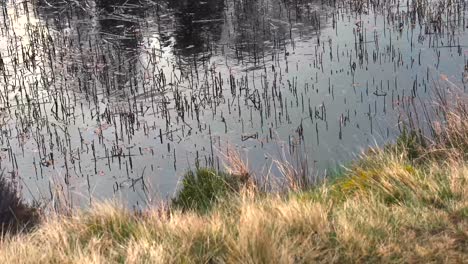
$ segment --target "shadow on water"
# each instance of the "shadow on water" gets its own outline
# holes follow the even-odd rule
[[[134,4],[130,1],[118,0],[114,1],[104,0],[98,0],[96,3],[96,9],[99,32],[104,44],[108,50],[108,54],[104,51],[101,57],[100,63],[105,67],[109,67],[111,71],[119,73],[116,79],[118,89],[123,89],[133,76],[137,76],[136,68],[138,57],[140,52],[142,37],[140,25],[145,17],[145,10],[136,3]],[[102,72],[107,75],[109,69],[104,69]],[[105,83],[109,83],[108,77]]]
[[[176,23],[175,31],[172,33],[175,40],[174,46],[176,54],[185,58],[190,58],[198,54],[204,54],[210,52],[212,45],[216,45],[220,38],[222,27],[224,23],[225,1],[221,0],[193,1],[185,0],[176,0],[172,1],[168,1],[168,8],[173,10]],[[195,57],[196,60],[203,59],[203,57]]]
[[[110,1],[106,0],[98,0],[96,3],[96,12],[99,16],[97,18],[102,38],[110,42],[118,48],[128,52],[136,52],[138,51],[142,36],[140,32],[140,25],[145,17],[145,9],[137,5],[130,5],[131,1],[117,0]],[[130,55],[137,56],[137,54],[132,54]]]

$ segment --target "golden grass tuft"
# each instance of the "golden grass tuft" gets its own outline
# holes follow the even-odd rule
[[[244,158],[236,147],[228,144],[225,151],[218,151],[223,159],[224,166],[227,173],[235,176],[240,177],[241,181],[245,182],[251,178],[251,172],[249,168],[248,160]]]

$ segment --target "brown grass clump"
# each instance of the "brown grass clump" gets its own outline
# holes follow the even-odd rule
[[[248,162],[234,146],[228,144],[228,145],[225,151],[219,151],[220,154],[224,162],[224,166],[227,173],[239,177],[242,182],[247,182],[252,177]]]
[[[435,102],[429,105],[423,102],[412,102],[406,114],[407,118],[405,126],[409,127],[409,132],[405,130],[400,140],[410,153],[416,153],[416,155],[410,155],[420,160],[428,159],[430,161],[436,159],[440,160],[451,159],[468,159],[468,145],[468,96],[457,88],[451,88],[444,90],[440,86],[436,86],[433,91],[433,97],[435,97]],[[424,112],[424,121],[421,121],[418,112]],[[430,133],[423,133],[429,129]]]
[[[291,191],[301,191],[309,188],[312,183],[313,179],[312,171],[310,169],[307,155],[303,152],[299,151],[295,151],[291,154],[287,155],[283,146],[280,156],[280,159],[274,159],[273,162],[281,174],[282,177],[285,181],[286,188]]]

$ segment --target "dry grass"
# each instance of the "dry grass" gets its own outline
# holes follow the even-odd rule
[[[435,161],[423,167],[410,167],[405,154],[395,155],[388,152],[379,151],[369,155],[366,161],[352,167],[345,178],[334,184],[327,184],[308,192],[292,193],[287,197],[276,195],[260,196],[250,188],[230,197],[206,214],[176,211],[166,214],[156,209],[137,215],[117,205],[110,203],[98,205],[88,211],[77,212],[69,217],[56,216],[46,220],[35,232],[6,238],[0,244],[0,258],[5,263],[107,263],[111,262],[140,263],[272,263],[300,263],[323,262],[332,263],[355,262],[430,262],[461,263],[468,258],[468,164],[461,160],[440,163]],[[342,192],[340,196],[335,195],[338,188]]]
[[[316,179],[312,173],[315,172],[309,166],[309,162],[306,151],[302,151],[300,142],[294,142],[296,149],[292,153],[288,153],[286,146],[280,146],[280,152],[279,159],[274,158],[273,163],[281,174],[281,178],[284,179],[286,189],[292,191],[296,192],[306,190],[304,189],[309,188],[314,181]]]
[[[241,181],[246,181],[252,178],[251,172],[249,168],[248,160],[244,158],[236,147],[229,144],[228,143],[225,151],[220,150],[218,151],[223,160],[223,162],[225,169],[228,174],[239,176]]]

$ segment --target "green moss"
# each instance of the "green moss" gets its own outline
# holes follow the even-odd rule
[[[238,191],[242,183],[239,177],[224,173],[220,173],[210,169],[198,169],[195,173],[191,171],[186,173],[182,182],[182,187],[177,196],[172,200],[172,204],[175,208],[183,210],[183,211],[192,210],[202,213],[210,211],[215,204],[222,199],[227,197],[228,195]]]
[[[404,151],[407,153],[409,160],[414,160],[422,156],[423,151],[426,147],[425,141],[421,134],[413,130],[409,131],[404,126],[402,133],[397,139],[396,145],[391,147],[396,148],[398,152]]]

